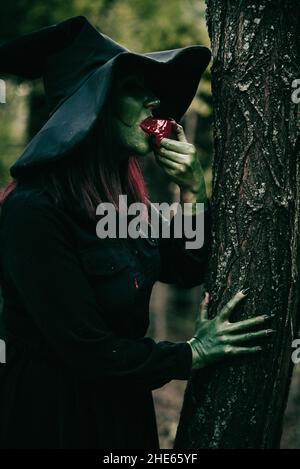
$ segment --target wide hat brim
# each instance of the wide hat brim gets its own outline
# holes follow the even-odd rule
[[[120,53],[92,72],[76,91],[58,106],[41,129],[29,143],[22,154],[10,169],[11,177],[17,177],[25,171],[62,158],[68,154],[82,142],[90,131],[103,110],[114,80],[117,74],[129,72],[133,68],[140,67],[146,74],[148,80],[161,102],[160,108],[153,110],[153,116],[164,118],[173,117],[176,121],[180,120],[187,110],[196,94],[200,79],[210,60],[212,54],[208,48],[198,45],[171,50],[141,54],[126,51]]]

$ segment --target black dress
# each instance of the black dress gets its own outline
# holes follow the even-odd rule
[[[155,341],[145,336],[149,323],[149,301],[152,288],[156,280],[190,287],[202,283],[207,256],[206,246],[197,250],[185,250],[183,239],[98,239],[94,224],[78,210],[71,213],[59,208],[48,195],[33,187],[19,186],[6,200],[2,207],[0,231],[0,269],[4,306],[3,313],[6,347],[6,363],[0,365],[0,448],[139,448],[154,449],[159,447],[155,415],[151,390],[162,386],[173,379],[189,379],[192,357],[190,346],[185,342]],[[206,223],[206,239],[210,224]]]

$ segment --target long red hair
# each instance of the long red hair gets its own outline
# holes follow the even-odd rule
[[[15,189],[17,185],[17,181],[13,179],[0,191],[0,205],[2,205],[5,200],[11,192]]]

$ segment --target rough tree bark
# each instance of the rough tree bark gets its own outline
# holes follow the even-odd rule
[[[244,304],[232,316],[232,321],[249,318],[264,313],[276,315],[272,325],[278,330],[272,341],[273,346],[256,356],[231,359],[194,373],[188,384],[174,448],[271,448],[279,446],[283,414],[285,408],[292,368],[292,340],[298,336],[299,294],[299,274],[300,148],[299,138],[300,122],[300,105],[292,102],[292,82],[300,77],[300,20],[297,0],[227,0],[207,0],[207,19],[213,54],[212,83],[214,114],[214,136],[215,140],[213,174],[213,246],[207,285],[211,295],[210,317],[240,288],[248,286],[251,290]]]

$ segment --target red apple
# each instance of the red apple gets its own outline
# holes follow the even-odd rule
[[[172,130],[176,125],[177,122],[166,119],[160,119],[149,117],[141,122],[140,126],[145,133],[155,136],[156,145],[159,147],[162,139],[164,138],[168,138],[171,136]]]

